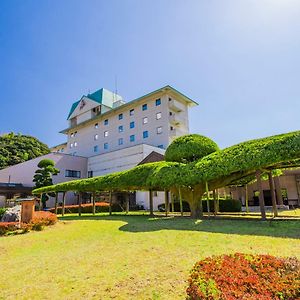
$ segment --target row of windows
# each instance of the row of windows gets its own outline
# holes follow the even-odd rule
[[[155,100],[155,104],[156,106],[160,106],[161,104],[161,100],[160,98]],[[143,104],[142,107],[142,111],[146,111],[148,108],[148,104]],[[134,114],[135,109],[131,109],[129,112],[129,115],[131,116],[135,115]],[[107,119],[105,119],[103,123],[105,127],[106,126],[109,124],[109,120]],[[123,120],[123,113],[120,113],[118,116],[119,121],[120,120]],[[95,123],[94,127],[97,129],[98,127],[99,129],[99,123]]]
[[[143,131],[143,135],[142,133],[143,139],[147,139],[149,136],[149,132],[147,131]],[[135,135],[130,135],[129,137],[129,141],[131,142],[135,142]],[[124,143],[124,138],[119,138],[118,141],[118,145],[123,145]],[[103,144],[103,148],[104,150],[108,150],[109,149],[109,145],[107,142]],[[156,129],[157,134],[161,134],[162,132],[162,127],[157,127],[157,131]],[[94,147],[94,152],[98,152],[99,150],[99,146],[97,145],[95,146]],[[164,146],[162,145],[157,146],[161,148]]]
[[[65,170],[65,177],[80,178],[81,178],[81,173],[80,171],[72,170]]]

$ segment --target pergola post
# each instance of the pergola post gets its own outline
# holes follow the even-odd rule
[[[249,203],[248,188],[248,184],[246,184],[245,187],[245,201],[246,209],[246,213],[249,213]]]
[[[58,192],[56,192],[55,195],[55,214],[57,214],[58,200]]]
[[[42,207],[42,202],[43,194],[45,193],[41,193],[41,196],[39,200],[39,211],[43,210],[41,209]]]
[[[109,191],[109,214],[111,217],[112,213],[112,191]]]
[[[259,203],[260,207],[261,215],[262,220],[266,220],[266,216],[265,207],[263,191],[262,187],[261,176],[261,172],[262,171],[258,170],[256,172],[257,185],[259,193]]]
[[[183,215],[183,207],[182,198],[181,189],[179,186],[179,195],[180,207],[180,211],[182,217]]]
[[[126,195],[126,200],[125,198],[126,202],[125,204],[126,208],[125,206],[126,212],[127,215],[129,212],[129,192],[127,192]]]
[[[81,216],[82,204],[82,194],[80,191],[78,194],[78,215]]]
[[[274,217],[277,217],[278,216],[278,212],[276,202],[276,196],[275,192],[273,176],[272,175],[272,171],[268,173],[269,184],[271,195],[273,211]]]
[[[63,192],[62,203],[62,208],[61,215],[64,216],[65,212],[65,200],[66,192]]]
[[[174,195],[175,194],[171,193],[171,205],[172,213],[174,214],[175,209],[174,204]]]
[[[155,215],[153,213],[153,192],[150,188],[149,193],[149,204],[150,212],[150,216],[151,216]]]
[[[213,190],[213,195],[214,209],[214,215],[216,216],[218,212],[217,201],[217,199],[216,190]]]
[[[165,190],[165,212],[166,217],[168,216],[169,212],[169,207],[170,209],[169,204],[169,191],[167,190]]]
[[[283,200],[282,196],[281,187],[280,183],[279,178],[277,175],[275,178],[274,176],[274,181],[276,193],[277,203],[279,205],[283,205]]]
[[[209,192],[208,183],[206,180],[206,189],[207,203],[207,207],[208,217],[210,217],[210,213],[209,200]]]
[[[95,194],[97,193],[93,192],[92,195],[92,212],[94,216],[95,214],[95,207],[96,209],[95,202],[95,197],[96,195]]]

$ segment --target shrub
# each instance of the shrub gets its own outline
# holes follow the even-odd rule
[[[0,236],[3,235],[4,235],[9,232],[17,230],[19,225],[19,222],[0,222]]]
[[[33,217],[32,221],[30,223],[32,229],[34,230],[38,230],[44,226],[54,225],[57,221],[57,216],[54,214],[50,212],[42,211],[35,211]]]
[[[268,255],[256,255],[236,253],[236,254],[217,256],[207,258],[196,263],[191,272],[188,282],[187,294],[189,299],[193,300],[200,299],[259,299],[263,300],[284,299],[299,299],[300,295],[300,261],[295,258],[279,258]]]
[[[239,200],[229,199],[221,199],[223,200],[219,200],[219,211],[222,212],[240,212],[241,210],[241,203]],[[183,202],[183,211],[186,212],[190,212],[190,208],[188,202],[184,201]],[[174,208],[175,212],[180,212],[180,203],[178,202],[174,202]],[[214,212],[214,202],[210,198],[209,202],[210,212]],[[205,212],[207,212],[207,202],[206,200],[202,200],[203,210]],[[158,205],[158,210],[161,211],[165,211],[165,204],[162,204]],[[170,210],[171,208],[171,203],[170,205]]]
[[[97,203],[96,207],[95,208],[96,213],[109,212],[109,204],[104,202],[102,203]],[[65,206],[65,214],[72,213],[78,213],[78,209],[79,209],[78,205],[67,205],[69,206]],[[93,208],[91,204],[87,205],[83,204],[81,208],[81,213],[91,213],[93,212]],[[122,207],[118,204],[112,204],[112,211],[115,212],[119,212],[123,211]],[[58,207],[57,212],[59,214],[63,213],[62,212],[62,208],[60,207]],[[52,207],[51,212],[54,212],[54,208],[53,209]],[[103,205],[98,205],[101,204]]]
[[[6,211],[6,208],[0,208],[0,222],[2,218],[2,217]]]

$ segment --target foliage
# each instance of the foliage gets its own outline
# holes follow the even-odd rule
[[[6,211],[6,208],[0,207],[0,222],[2,218],[2,217]]]
[[[189,280],[189,285],[187,289],[188,299],[233,299],[260,299],[264,300],[283,299],[298,299],[300,296],[300,261],[295,258],[284,259],[268,255],[256,255],[236,253],[235,254],[210,257],[198,262],[192,270]]]
[[[7,234],[9,232],[14,231],[18,229],[19,222],[0,222],[0,236],[3,235]]]
[[[207,137],[196,134],[188,134],[190,135],[185,135],[177,138],[170,144],[165,153],[165,160],[168,161],[178,162],[185,163],[192,162],[208,155],[214,152],[219,150],[218,145],[213,141]]]
[[[35,188],[39,188],[47,186],[51,186],[53,184],[52,179],[52,175],[57,175],[60,171],[56,168],[54,166],[55,164],[53,160],[49,159],[42,159],[38,164],[39,169],[36,170],[34,175],[33,182],[35,182]],[[41,200],[44,207],[42,208],[46,208],[46,201],[50,198],[45,194],[44,193]]]
[[[19,134],[15,134],[11,132],[11,133],[0,136],[0,169],[20,163],[24,162],[26,161],[49,153],[50,151],[47,145],[41,142],[37,139],[31,136],[23,135]]]
[[[230,199],[224,200],[226,199],[220,199],[219,202],[219,211],[222,212],[240,212],[241,210],[241,202],[238,200]],[[183,211],[186,212],[190,212],[190,207],[188,203],[189,202],[184,201],[182,202],[183,206]],[[178,202],[174,202],[174,211],[176,212],[180,212],[180,203]],[[210,212],[214,212],[214,202],[211,198],[209,201]],[[207,212],[207,202],[206,200],[202,200],[203,210],[203,212]],[[165,211],[165,203],[158,205],[158,209],[161,211]],[[171,203],[170,205],[170,211],[171,209]]]
[[[54,225],[57,221],[57,215],[50,212],[44,211],[35,211],[31,222],[30,224],[31,224],[33,228],[38,224],[40,224],[41,226],[45,226]]]
[[[205,183],[208,182],[209,189],[212,190],[229,185],[242,178],[253,175],[258,169],[279,169],[293,166],[300,165],[300,131],[244,142],[222,150],[216,151],[195,161],[186,164],[175,162],[159,162],[140,165],[132,169],[103,176],[66,182],[51,186],[34,190],[33,194],[39,194],[44,192],[61,191],[116,191],[147,190],[151,189],[156,190],[160,190],[183,187],[193,192],[198,187],[198,194],[204,193],[205,189]],[[188,197],[185,199],[189,202],[192,212],[198,211],[195,200]]]

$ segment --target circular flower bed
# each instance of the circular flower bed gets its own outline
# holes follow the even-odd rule
[[[189,285],[187,289],[187,299],[211,299],[228,300],[241,299],[254,300],[295,299],[300,299],[300,261],[295,258],[279,258],[268,255],[256,255],[236,253],[236,254],[211,257],[207,258],[196,263],[192,270],[188,281]]]

